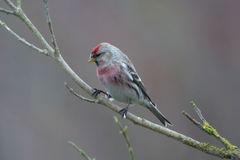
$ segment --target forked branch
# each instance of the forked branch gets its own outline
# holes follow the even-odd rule
[[[202,123],[199,122],[193,118],[189,114],[184,111],[182,112],[183,114],[184,115],[194,124],[208,134],[211,135],[221,142],[225,147],[226,149],[233,150],[237,149],[238,147],[232,144],[225,138],[221,136],[213,126],[209,124],[209,121],[208,123],[202,114],[201,111],[193,101],[190,102],[192,106],[197,114],[199,118],[202,122]]]
[[[46,49],[41,49],[37,47],[33,44],[29,42],[20,36],[15,32],[5,23],[0,20],[0,26],[2,26],[11,34],[17,38],[17,40],[24,44],[30,48],[34,50],[38,53],[48,56],[48,53]]]
[[[55,51],[54,50],[55,57],[58,57],[60,53],[60,50],[58,46],[54,31],[53,30],[53,26],[51,18],[49,13],[48,0],[43,0],[45,8],[45,11],[46,19],[50,33],[52,39],[52,43]]]

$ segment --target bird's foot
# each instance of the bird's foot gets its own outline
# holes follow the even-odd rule
[[[119,113],[121,116],[121,117],[125,119],[128,111],[128,107],[126,107],[122,109],[119,111]]]
[[[95,88],[93,88],[92,96],[96,97],[100,94],[102,93],[106,95],[108,99],[112,98],[112,96],[106,92]]]

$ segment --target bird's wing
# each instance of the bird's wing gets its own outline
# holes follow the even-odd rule
[[[155,105],[152,101],[145,88],[142,81],[141,80],[134,67],[131,62],[127,64],[127,63],[122,62],[121,64],[121,68],[122,70],[125,74],[128,80],[129,81],[134,84],[139,88],[142,93],[142,94],[144,97],[144,99],[148,99],[153,105]]]

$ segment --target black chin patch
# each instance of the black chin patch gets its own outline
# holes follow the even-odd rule
[[[96,65],[99,66],[99,62],[97,61],[95,61]]]

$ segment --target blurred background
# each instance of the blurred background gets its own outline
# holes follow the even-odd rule
[[[212,0],[181,0],[151,0],[147,1],[141,0],[90,0],[50,0],[49,5],[55,31],[63,56],[70,66],[87,82],[93,87],[103,89],[98,81],[95,72],[95,65],[87,62],[91,48],[101,42],[108,42],[117,46],[130,57],[150,94],[152,98],[166,116],[174,125],[170,128],[192,137],[197,140],[221,146],[219,142],[204,133],[197,128],[181,114],[182,109],[195,116],[196,115],[189,103],[192,99],[197,103],[206,119],[224,136],[236,145],[240,145],[240,130],[238,126],[240,109],[239,105],[240,85],[240,32],[239,7],[240,1]],[[122,136],[118,134],[118,129],[113,120],[113,116],[117,114],[102,106],[87,103],[79,100],[70,94],[63,85],[65,80],[80,93],[85,95],[51,58],[40,55],[20,43],[3,28],[0,28],[0,120],[0,160],[7,160],[67,160],[75,160],[80,159],[80,155],[66,143],[70,140],[75,142],[91,156],[98,160],[107,159],[112,159],[116,160],[129,159],[127,148]],[[156,159],[182,160],[189,159],[218,159],[182,144],[163,135],[155,133],[133,124],[124,119],[120,121],[129,127],[129,136],[134,149],[137,160]],[[44,8],[41,0],[24,0],[22,6],[28,16],[50,43],[49,31],[45,22]],[[13,16],[0,14],[0,19],[6,22],[13,29],[28,40],[41,47],[23,23]],[[160,124],[156,118],[144,108],[136,106],[129,111]],[[2,0],[0,6],[7,7]]]

